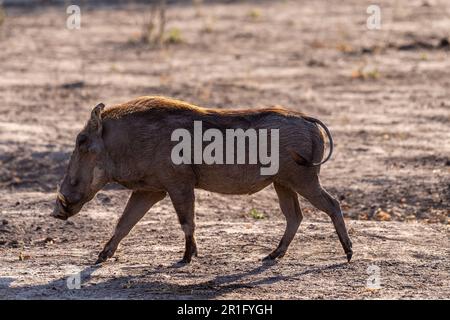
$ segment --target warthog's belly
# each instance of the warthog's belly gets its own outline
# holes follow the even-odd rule
[[[260,174],[260,166],[256,165],[239,165],[235,164],[231,165],[224,164],[222,165],[199,165],[195,166],[195,171],[197,180],[196,187],[202,189],[213,192],[228,194],[251,194],[262,190],[273,182],[273,176],[265,176]]]

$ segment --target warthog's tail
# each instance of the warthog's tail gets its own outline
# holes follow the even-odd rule
[[[295,151],[291,151],[291,153],[296,163],[303,166],[312,167],[319,166],[323,164],[328,161],[331,157],[333,150],[334,145],[332,136],[329,130],[325,124],[321,121],[315,118],[310,117],[306,116],[301,116],[306,120],[312,122],[319,126],[323,128],[327,135],[329,140],[329,146],[330,144],[328,156],[320,162],[318,163],[314,163],[310,161],[309,161],[296,152]]]

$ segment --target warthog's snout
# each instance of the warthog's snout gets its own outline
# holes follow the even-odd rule
[[[59,193],[58,193],[55,205],[55,207],[51,215],[56,218],[63,220],[67,220],[73,213],[69,210],[69,206],[68,202],[63,194]]]

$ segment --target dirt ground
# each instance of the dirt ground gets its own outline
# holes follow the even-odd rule
[[[211,3],[195,6],[179,3],[169,5],[167,26],[170,42],[160,49],[140,42],[146,5],[82,6],[81,30],[66,29],[67,15],[63,6],[6,7],[7,16],[0,28],[0,298],[11,299],[111,298],[162,299],[309,299],[450,298],[449,224],[450,176],[450,3],[444,0],[378,1],[382,14],[381,30],[366,29],[368,1],[346,0],[334,6],[324,0]],[[333,132],[336,148],[332,160],[322,167],[321,178],[324,186],[341,201],[355,252],[352,262],[347,263],[329,218],[302,200],[305,218],[285,258],[274,264],[264,264],[259,260],[275,248],[284,231],[284,220],[272,187],[250,196],[226,196],[198,190],[196,202],[199,256],[191,265],[182,267],[175,264],[182,256],[184,241],[174,210],[167,199],[155,206],[122,243],[115,258],[100,267],[91,266],[110,235],[130,192],[113,185],[105,189],[74,218],[64,223],[50,218],[56,187],[62,177],[76,137],[95,103],[120,103],[142,95],[166,95],[204,106],[220,108],[281,105],[321,118]],[[81,271],[81,290],[69,290],[66,279]],[[264,219],[254,219],[249,213],[252,208],[264,214]],[[379,289],[369,286],[374,276],[381,283]]]

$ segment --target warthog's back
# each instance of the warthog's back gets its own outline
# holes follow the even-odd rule
[[[217,109],[200,107],[183,101],[157,96],[143,96],[125,103],[109,107],[103,111],[102,116],[106,119],[117,119],[124,118],[128,116],[138,116],[142,117],[149,116],[164,115],[195,117],[207,118],[211,120],[216,117],[220,120],[222,124],[228,121],[240,121],[238,120],[252,121],[268,115],[274,115],[288,117],[300,117],[304,116],[302,113],[286,109],[280,106],[258,109],[254,108],[250,109]]]

